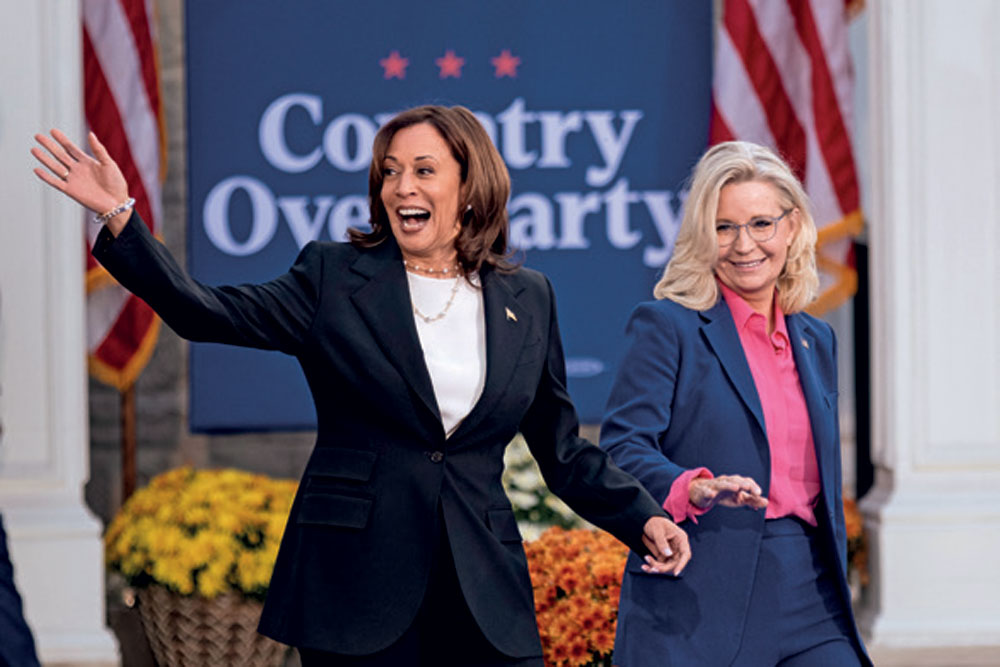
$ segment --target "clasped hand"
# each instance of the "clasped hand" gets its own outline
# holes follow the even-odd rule
[[[644,572],[679,575],[691,558],[691,551],[687,535],[685,531],[667,518],[658,516],[654,516],[646,522],[642,539],[644,545],[651,554],[646,555],[642,567]]]

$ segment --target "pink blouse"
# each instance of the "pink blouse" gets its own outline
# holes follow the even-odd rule
[[[795,515],[815,526],[814,506],[820,492],[820,478],[809,417],[795,364],[784,316],[776,297],[774,301],[775,328],[771,335],[767,335],[767,319],[755,311],[740,296],[720,282],[719,286],[730,310],[762,405],[771,461],[770,491],[765,516],[769,519]],[[690,503],[688,489],[691,480],[697,477],[712,478],[712,473],[706,467],[685,471],[674,482],[662,507],[678,522],[689,519],[697,523],[696,517],[706,511]]]

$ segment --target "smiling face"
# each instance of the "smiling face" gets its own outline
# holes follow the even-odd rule
[[[382,165],[383,176],[381,199],[389,220],[392,232],[405,259],[425,267],[440,269],[453,266],[456,261],[455,241],[460,229],[459,203],[461,195],[461,166],[438,131],[427,122],[402,128],[392,137]]]
[[[756,241],[751,238],[747,228],[741,228],[735,241],[719,249],[715,272],[720,281],[743,297],[755,310],[769,317],[776,283],[785,265],[788,251],[797,229],[799,211],[794,209],[778,223],[773,237],[767,241]],[[743,224],[757,218],[777,218],[784,212],[779,191],[767,181],[746,181],[725,185],[720,192],[715,223]]]

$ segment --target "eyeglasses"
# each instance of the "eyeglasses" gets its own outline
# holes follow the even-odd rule
[[[793,209],[786,209],[780,216],[774,217],[759,216],[752,219],[748,223],[738,224],[730,222],[717,222],[716,227],[718,246],[723,247],[733,244],[738,238],[741,228],[746,228],[749,237],[756,242],[765,242],[771,240],[775,235],[779,222],[789,214]]]

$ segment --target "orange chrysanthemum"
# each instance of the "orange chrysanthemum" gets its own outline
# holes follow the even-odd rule
[[[855,501],[849,498],[844,498],[844,506],[845,526],[848,544],[848,567],[857,570],[861,585],[867,585],[869,578],[867,563],[867,546],[863,523],[863,518]]]
[[[610,664],[610,655],[613,647],[620,582],[628,549],[607,533],[594,530],[569,530],[555,527],[549,529],[537,540],[525,545],[534,589],[535,605],[546,665],[550,667],[572,667]]]

